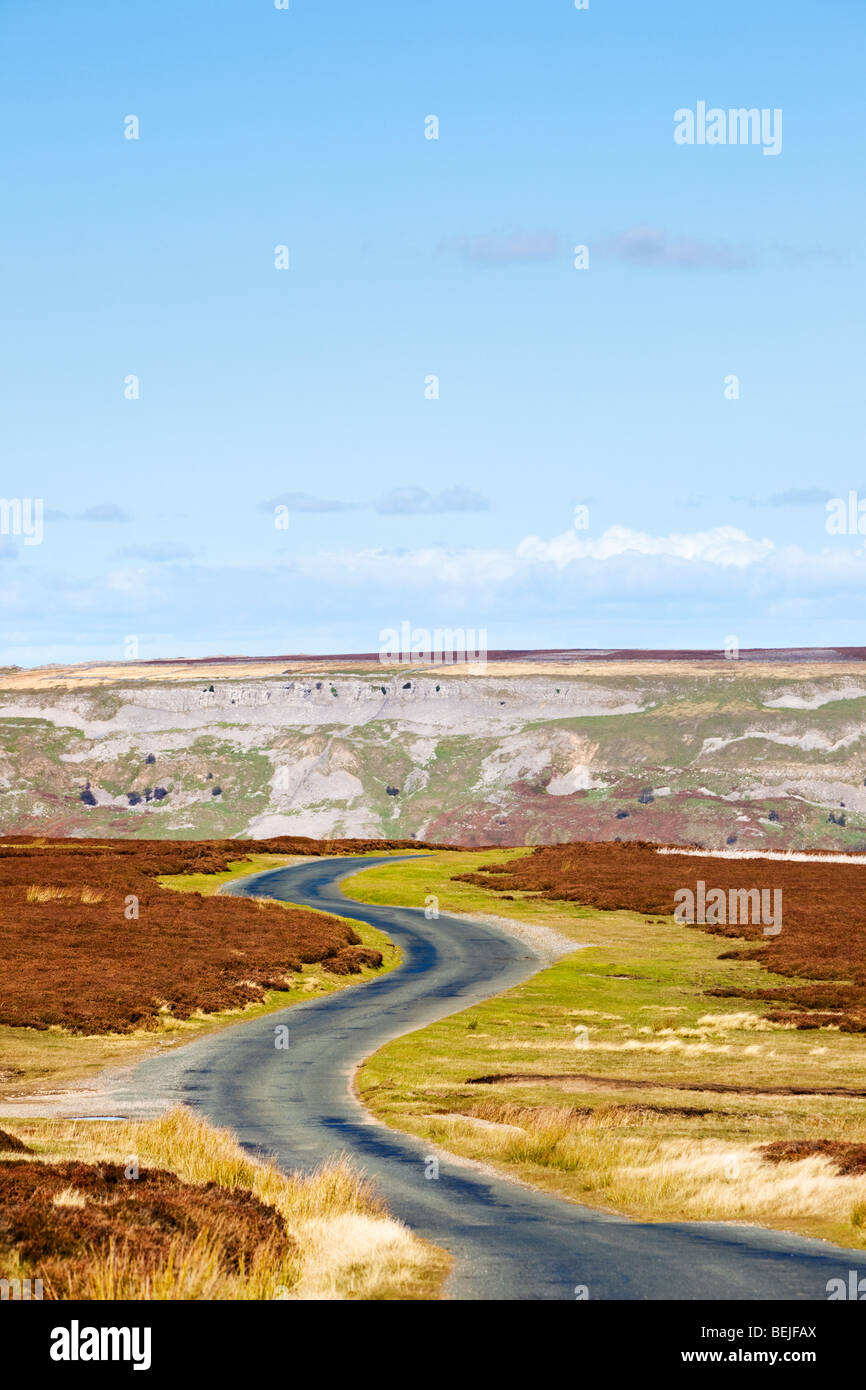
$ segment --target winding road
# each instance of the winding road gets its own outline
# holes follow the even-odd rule
[[[448,916],[427,922],[422,910],[361,905],[341,896],[340,880],[365,868],[407,856],[330,859],[256,875],[224,890],[296,902],[376,925],[402,948],[402,966],[373,981],[236,1025],[138,1065],[113,1099],[121,1114],[179,1101],[203,1112],[213,1123],[232,1128],[245,1146],[271,1154],[287,1169],[308,1169],[343,1150],[378,1183],[392,1212],[421,1235],[450,1250],[456,1259],[447,1294],[460,1300],[534,1300],[615,1299],[826,1300],[828,1280],[866,1271],[866,1254],[752,1227],[711,1224],[642,1224],[588,1209],[497,1176],[439,1152],[439,1177],[426,1177],[431,1144],[391,1130],[372,1118],[353,1094],[352,1077],[357,1064],[386,1042],[516,985],[540,968],[540,962],[525,944],[485,924]],[[289,1047],[275,1047],[275,1027],[288,1027]]]

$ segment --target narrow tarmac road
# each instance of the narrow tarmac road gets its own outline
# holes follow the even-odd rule
[[[261,874],[233,885],[230,891],[277,898],[330,911],[378,926],[400,945],[405,959],[399,969],[366,984],[240,1024],[137,1066],[128,1085],[114,1096],[118,1114],[180,1101],[204,1113],[213,1123],[232,1128],[243,1144],[273,1155],[285,1169],[308,1169],[344,1150],[379,1184],[392,1212],[421,1235],[450,1250],[457,1261],[446,1291],[451,1298],[471,1300],[677,1299],[826,1300],[828,1279],[866,1272],[866,1254],[756,1228],[701,1224],[640,1224],[585,1208],[468,1166],[441,1153],[438,1180],[426,1176],[430,1144],[393,1131],[373,1120],[352,1093],[351,1079],[357,1064],[386,1042],[503,991],[533,974],[542,964],[524,944],[487,925],[447,916],[427,922],[422,910],[360,905],[342,897],[338,881],[359,870],[358,859],[330,859]],[[288,1026],[289,1048],[276,1049],[275,1028]],[[364,859],[363,868],[406,856]]]

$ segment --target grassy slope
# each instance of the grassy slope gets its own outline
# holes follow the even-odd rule
[[[207,1015],[196,1015],[185,1021],[165,1017],[158,1028],[122,1035],[74,1036],[56,1027],[46,1030],[0,1026],[0,1101],[40,1092],[60,1092],[106,1068],[132,1064],[153,1051],[186,1042],[215,1029],[320,996],[376,976],[397,966],[401,953],[385,935],[374,928],[352,922],[364,945],[382,951],[384,965],[376,971],[366,966],[358,976],[341,977],[329,974],[318,964],[303,966],[291,991],[269,991],[262,1003]],[[234,862],[226,873],[167,876],[158,880],[165,888],[212,894],[227,882],[255,873],[304,861],[298,857],[262,853]]]
[[[839,1177],[823,1157],[777,1167],[762,1161],[754,1146],[771,1140],[832,1138],[866,1143],[866,1100],[824,1096],[735,1095],[701,1091],[704,1084],[861,1088],[866,1082],[866,1039],[826,1029],[805,1032],[767,1024],[747,1001],[707,998],[704,989],[737,981],[751,985],[780,983],[756,965],[717,958],[733,944],[672,922],[523,898],[508,903],[489,890],[452,882],[452,874],[514,856],[514,851],[454,853],[367,871],[346,884],[347,895],[363,901],[422,906],[428,893],[437,895],[443,912],[494,913],[544,925],[588,946],[508,993],[385,1046],[364,1065],[358,1081],[363,1099],[383,1120],[574,1199],[644,1219],[743,1219],[858,1246],[866,1246],[866,1177]],[[622,1088],[600,1089],[589,1082],[467,1085],[468,1077],[513,1072],[582,1074],[621,1081]]]

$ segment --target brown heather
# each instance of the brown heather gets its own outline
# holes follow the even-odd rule
[[[809,1157],[820,1156],[826,1157],[835,1167],[837,1173],[842,1176],[858,1176],[866,1174],[866,1144],[854,1142],[827,1140],[779,1140],[759,1146],[759,1152],[771,1163],[798,1162]]]
[[[30,1148],[17,1137],[6,1132],[0,1128],[0,1154],[12,1152],[29,1154],[31,1152]]]
[[[383,846],[375,841],[315,841],[286,837],[269,841],[176,842],[164,841],[31,840],[8,836],[0,845],[0,1024],[45,1029],[55,1025],[77,1033],[125,1032],[158,1026],[161,1015],[187,1020],[194,1012],[216,1012],[262,1001],[266,990],[291,988],[291,976],[305,964],[320,963],[337,974],[356,973],[364,965],[381,965],[381,955],[364,949],[350,923],[330,915],[259,900],[168,890],[154,881],[157,875],[217,873],[250,852],[289,854],[358,853]],[[126,920],[128,898],[138,899],[138,920]]]
[[[769,1018],[805,1029],[831,1025],[847,1032],[866,1032],[866,867],[858,863],[844,864],[815,858],[809,862],[658,853],[658,846],[639,842],[627,844],[583,842],[537,848],[528,856],[456,877],[461,880],[504,893],[524,892],[545,899],[567,901],[604,910],[629,910],[646,915],[673,915],[676,891],[703,880],[709,888],[783,890],[783,927],[779,936],[765,937],[761,926],[699,925],[696,929],[721,936],[745,939],[751,944],[725,953],[720,958],[754,960],[776,976],[791,977],[791,983],[758,989],[709,989],[708,995],[756,998],[788,1006],[770,1013]]]
[[[124,1168],[116,1164],[50,1163],[22,1159],[0,1163],[0,1260],[6,1265],[15,1259],[40,1272],[48,1298],[87,1297],[93,1262],[121,1255],[125,1266],[132,1262],[142,1284],[169,1264],[200,1255],[205,1244],[215,1277],[250,1274],[283,1261],[293,1244],[282,1215],[247,1191],[225,1188],[214,1182],[191,1186],[169,1172],[142,1169],[137,1179],[126,1178]]]

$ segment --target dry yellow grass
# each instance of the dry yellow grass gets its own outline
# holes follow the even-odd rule
[[[373,1187],[342,1156],[307,1177],[282,1173],[275,1165],[248,1156],[228,1130],[213,1128],[180,1106],[154,1121],[109,1123],[50,1120],[2,1123],[35,1150],[30,1162],[74,1160],[91,1163],[102,1161],[127,1164],[133,1155],[141,1167],[167,1169],[188,1183],[215,1182],[226,1188],[247,1190],[280,1212],[295,1243],[282,1249],[268,1249],[252,1268],[228,1277],[218,1258],[216,1238],[204,1232],[192,1244],[178,1240],[157,1276],[144,1274],[133,1248],[119,1241],[89,1266],[85,1290],[78,1283],[77,1296],[93,1299],[362,1300],[437,1298],[450,1265],[449,1257],[391,1217]],[[79,1196],[70,1189],[58,1197],[59,1204],[76,1204]]]
[[[731,663],[720,654],[718,660],[690,660],[686,655],[666,660],[633,659],[620,661],[599,659],[572,662],[511,659],[413,669],[421,675],[425,669],[440,679],[491,675],[501,678],[552,676],[577,679],[639,676],[648,677],[704,676],[708,681],[717,678],[769,679],[775,684],[784,681],[846,676],[861,680],[866,672],[866,663],[854,660],[841,662],[765,662]],[[140,661],[51,665],[21,670],[5,669],[0,676],[0,690],[87,689],[109,686],[203,680],[205,665],[178,660],[161,665]],[[383,668],[377,656],[371,655],[366,661],[329,656],[290,660],[253,657],[233,662],[217,657],[205,664],[208,680],[245,680],[280,677],[286,673],[303,677],[318,673],[352,672],[381,674]]]
[[[58,901],[78,899],[81,903],[90,904],[97,904],[103,901],[104,894],[87,885],[81,888],[80,895],[78,889],[59,887],[48,885],[29,885],[26,890],[26,901],[30,903],[44,903]]]
[[[840,1176],[827,1158],[818,1155],[778,1166],[766,1163],[754,1149],[711,1141],[666,1142],[657,1152],[636,1153],[633,1165],[624,1167],[618,1177],[623,1188],[652,1185],[687,1218],[775,1223],[784,1220],[786,1225],[799,1225],[818,1219],[849,1228],[848,1243],[854,1244],[853,1233],[861,1226],[860,1212],[866,1202],[866,1176]]]
[[[31,903],[43,903],[62,900],[74,896],[72,890],[48,885],[29,885],[26,891],[26,900]]]
[[[136,1258],[134,1249],[124,1242],[111,1246],[107,1254],[94,1259],[89,1271],[89,1286],[83,1294],[76,1289],[76,1296],[98,1301],[154,1301],[243,1300],[259,1296],[267,1298],[268,1294],[255,1294],[257,1270],[244,1278],[233,1279],[226,1276],[221,1264],[216,1241],[201,1233],[191,1244],[176,1240],[172,1243],[167,1261],[156,1274],[143,1272]]]
[[[72,1187],[66,1187],[53,1198],[53,1205],[60,1207],[74,1207],[83,1208],[86,1204],[86,1199],[84,1195]]]
[[[428,1134],[467,1154],[507,1165],[526,1179],[560,1175],[578,1178],[585,1192],[593,1194],[598,1203],[642,1219],[750,1222],[805,1232],[820,1227],[824,1234],[856,1249],[866,1245],[866,1176],[840,1176],[829,1159],[819,1155],[779,1165],[767,1162],[755,1147],[712,1138],[672,1140],[652,1134],[667,1124],[665,1113],[639,1112],[637,1105],[605,1106],[585,1113],[568,1106],[525,1106],[487,1101],[475,1105],[470,1115],[448,1114],[428,1117]]]

